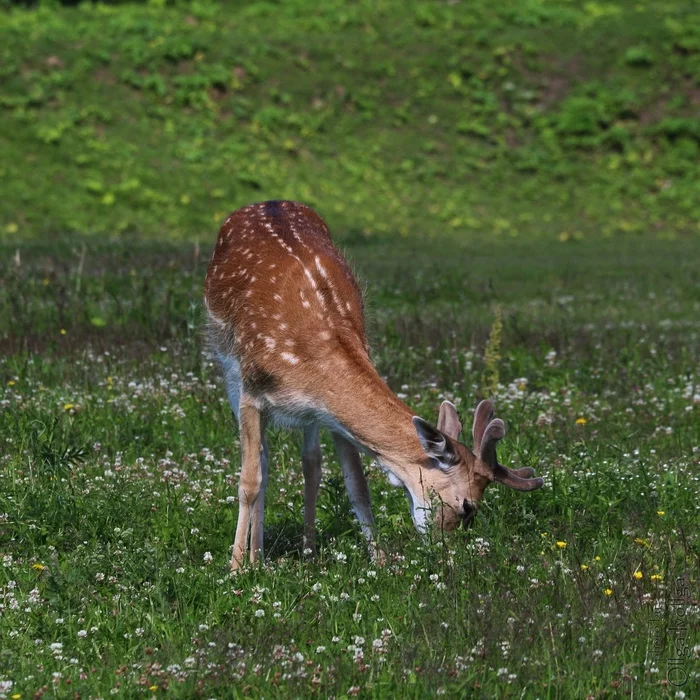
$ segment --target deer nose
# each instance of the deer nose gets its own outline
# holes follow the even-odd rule
[[[466,498],[463,502],[463,511],[460,515],[464,527],[467,528],[471,525],[475,517],[477,511],[476,507],[472,505]]]

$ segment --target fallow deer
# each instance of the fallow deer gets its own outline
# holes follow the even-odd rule
[[[372,549],[376,554],[369,492],[358,448],[375,457],[393,485],[403,487],[409,500],[411,517],[418,532],[427,532],[431,516],[436,527],[449,531],[472,519],[489,483],[496,481],[521,491],[531,491],[544,485],[531,468],[508,469],[497,462],[495,445],[505,434],[504,423],[493,417],[492,403],[483,400],[476,409],[473,425],[473,451],[458,441],[462,426],[454,406],[445,400],[440,407],[437,429],[419,417],[389,389],[372,364],[366,339],[362,294],[348,264],[332,242],[328,227],[316,212],[304,205],[289,201],[269,201],[244,207],[229,216],[221,228],[206,276],[204,294],[209,336],[223,370],[229,402],[239,424],[242,455],[238,518],[231,563],[233,570],[243,565],[250,530],[250,561],[262,558],[265,490],[268,482],[268,448],[264,433],[267,421],[303,429],[302,464],[304,479],[304,548],[315,554],[315,514],[321,474],[320,427],[328,429],[332,436],[353,510]]]

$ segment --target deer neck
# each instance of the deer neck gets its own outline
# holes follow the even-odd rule
[[[412,485],[420,476],[421,469],[428,466],[429,460],[419,441],[411,418],[416,414],[395,395],[379,375],[364,351],[336,374],[333,386],[339,387],[327,396],[325,403],[336,421],[342,426],[352,439],[375,456],[383,468],[409,489],[413,490]]]

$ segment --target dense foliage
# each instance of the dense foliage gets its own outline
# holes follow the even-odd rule
[[[700,210],[700,10],[694,0],[532,1],[406,2],[402,0],[242,2],[215,3],[199,0],[170,7],[164,2],[129,5],[89,4],[6,10],[0,18],[0,172],[4,195],[0,202],[0,235],[8,239],[58,237],[73,233],[119,237],[209,238],[221,218],[238,205],[264,198],[294,198],[319,208],[345,238],[383,234],[533,236],[566,239],[648,232],[664,237],[697,235]]]

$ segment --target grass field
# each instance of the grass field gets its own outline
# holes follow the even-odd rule
[[[80,697],[325,698],[694,698],[700,694],[700,15],[694,0],[546,0],[210,2],[206,0],[12,9],[0,2],[0,698]],[[454,401],[466,426],[479,399],[491,397],[509,429],[498,456],[509,467],[531,466],[547,483],[529,495],[491,486],[473,528],[422,540],[414,531],[405,497],[367,460],[366,464],[386,567],[371,564],[326,435],[318,517],[319,559],[301,558],[303,485],[298,434],[272,430],[264,564],[231,578],[228,567],[237,513],[238,433],[203,335],[202,282],[217,228],[228,213],[244,203],[289,197],[313,206],[325,217],[366,289],[371,355],[390,386],[420,415],[433,422],[442,399]]]
[[[201,0],[172,7],[157,1],[135,5],[84,4],[77,8],[46,7],[0,14],[0,175],[5,196],[0,199],[0,238],[54,240],[77,234],[103,238],[209,240],[211,231],[233,208],[262,199],[295,199],[319,208],[343,239],[402,237],[576,238],[652,235],[665,238],[698,237],[700,212],[700,13],[696,0],[520,0],[444,2],[436,0],[346,0],[215,3]]]
[[[700,290],[694,243],[649,241],[630,244],[594,243],[424,246],[358,245],[346,249],[367,287],[373,353],[382,373],[416,411],[433,421],[442,398],[453,399],[467,422],[487,384],[509,429],[499,456],[505,464],[534,467],[547,481],[542,490],[525,496],[492,486],[473,529],[424,542],[414,533],[406,500],[375,468],[367,466],[380,535],[390,556],[386,568],[373,567],[352,517],[337,463],[327,448],[318,520],[321,548],[317,563],[301,560],[302,486],[298,435],[282,431],[272,433],[273,470],[267,499],[266,565],[230,579],[227,568],[235,523],[239,453],[237,435],[218,375],[202,344],[200,290],[204,266],[191,245],[89,246],[72,251],[36,246],[1,251],[8,292],[0,303],[2,400],[1,404],[0,573],[0,681],[14,681],[6,697],[40,695],[214,697],[425,697],[443,693],[448,697],[693,697],[699,686],[698,536],[700,443]],[[485,367],[483,353],[499,307],[503,321],[498,360]]]

